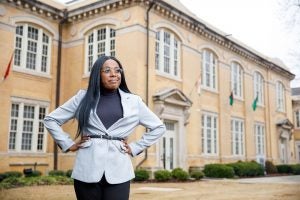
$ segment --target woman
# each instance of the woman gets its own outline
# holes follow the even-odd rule
[[[129,155],[136,156],[159,139],[165,131],[165,127],[159,118],[145,105],[140,97],[130,93],[126,83],[122,65],[116,58],[109,56],[101,56],[94,64],[91,71],[88,88],[87,90],[81,90],[74,96],[62,105],[45,117],[44,122],[45,126],[61,149],[65,152],[72,151],[77,151],[77,154],[74,167],[72,174],[74,181],[74,187],[77,199],[82,200],[127,200],[129,197],[130,181],[134,176],[134,172]],[[78,128],[77,135],[81,138],[78,142],[74,142],[69,135],[62,130],[61,126],[72,118],[76,118],[78,122]],[[145,133],[140,140],[127,144],[127,138],[134,130],[137,125],[142,125],[151,131]]]

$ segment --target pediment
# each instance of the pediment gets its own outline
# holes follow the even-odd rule
[[[154,95],[153,94],[153,99],[155,102],[158,101],[162,101],[166,103],[174,104],[179,106],[190,107],[192,104],[192,102],[183,92],[176,88],[167,88],[159,91]]]
[[[285,129],[292,129],[294,126],[292,122],[287,118],[280,120],[276,123],[276,125]]]

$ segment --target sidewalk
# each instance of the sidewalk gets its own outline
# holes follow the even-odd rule
[[[266,183],[283,184],[300,184],[300,175],[294,175],[292,176],[284,176],[270,177],[252,178],[239,179],[238,182],[241,183]]]

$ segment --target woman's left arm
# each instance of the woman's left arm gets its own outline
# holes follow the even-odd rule
[[[150,130],[146,132],[145,132],[140,140],[130,143],[129,145],[131,152],[132,156],[135,156],[139,154],[145,149],[152,145],[153,144],[164,134],[166,129],[165,126],[161,120],[147,107],[140,97],[138,98],[139,114],[139,124],[142,125],[148,129]]]

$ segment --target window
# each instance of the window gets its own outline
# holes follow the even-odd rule
[[[244,155],[244,123],[242,120],[236,119],[232,119],[231,122],[231,139],[232,155]]]
[[[116,36],[115,30],[108,26],[104,26],[106,27],[96,28],[94,29],[89,32],[86,37],[86,66],[85,72],[86,74],[90,72],[93,65],[97,58],[103,55],[111,56],[115,56],[115,34]]]
[[[19,100],[18,101],[14,101],[11,105],[10,133],[9,134],[9,150],[13,152],[45,152],[46,148],[45,146],[46,144],[46,131],[43,122],[43,120],[46,114],[47,106],[39,104],[26,101],[25,103]]]
[[[277,110],[280,111],[285,111],[285,103],[284,99],[285,101],[284,95],[285,97],[284,86],[281,82],[277,81],[279,82],[276,82],[276,102]]]
[[[233,93],[234,97],[237,97],[241,99],[243,98],[243,71],[240,65],[236,62],[232,62],[231,67],[231,90]]]
[[[201,82],[202,86],[215,90],[218,88],[216,88],[217,82],[217,72],[216,67],[217,61],[216,57],[213,52],[212,52],[208,50],[204,50],[203,52],[202,59],[202,75]]]
[[[44,73],[45,74],[49,74],[50,70],[51,46],[51,38],[42,28],[38,28],[32,25],[28,24],[19,24],[16,29],[15,47],[14,62],[14,66],[18,69],[22,69],[34,72]]]
[[[205,154],[212,155],[216,155],[218,151],[217,150],[217,116],[212,114],[203,114],[202,117],[202,153]]]
[[[163,74],[179,77],[179,63],[180,43],[176,36],[174,34],[162,29],[162,30],[156,32],[155,55],[155,67],[157,71],[162,73]]]
[[[255,133],[256,149],[256,154],[259,155],[264,155],[265,153],[265,133],[264,126],[261,124],[255,124]]]
[[[264,86],[264,81],[262,75],[260,73],[256,72],[254,74],[254,98],[258,97],[258,99],[257,104],[259,105],[263,105],[264,103],[263,95],[264,93],[264,89],[263,84]]]
[[[300,128],[300,110],[296,110],[298,111],[295,111],[295,124],[297,128]]]

